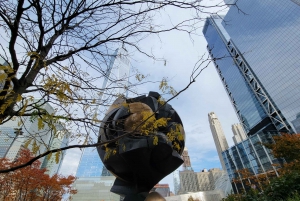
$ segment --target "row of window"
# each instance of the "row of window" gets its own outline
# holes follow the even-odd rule
[[[275,170],[276,171],[275,167],[271,164],[279,164],[278,168],[284,163],[284,159],[275,159],[269,150],[262,145],[262,143],[270,143],[270,141],[274,135],[279,135],[275,132],[261,132],[257,134],[250,137],[246,140],[238,144],[223,152],[222,151],[222,156],[225,162],[225,165],[229,174],[230,179],[235,179],[239,177],[238,170],[244,169],[248,169],[251,173],[255,174],[264,173]]]

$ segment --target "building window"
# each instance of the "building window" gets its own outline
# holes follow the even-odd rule
[[[300,0],[291,0],[291,1],[300,6]]]

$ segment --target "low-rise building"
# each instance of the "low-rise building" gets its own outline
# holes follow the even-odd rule
[[[120,196],[114,193],[110,192],[110,190],[113,185],[115,178],[114,176],[105,176],[101,177],[81,177],[77,179],[74,183],[73,187],[77,190],[77,194],[73,195],[72,197],[72,201],[120,201]]]

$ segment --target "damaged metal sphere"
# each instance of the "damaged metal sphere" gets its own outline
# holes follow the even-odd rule
[[[121,195],[131,195],[143,192],[149,192],[153,187],[157,183],[166,176],[178,168],[183,162],[181,155],[184,149],[185,135],[181,119],[171,105],[160,100],[160,94],[156,92],[149,92],[148,96],[141,96],[134,98],[118,98],[108,110],[102,122],[98,142],[107,142],[105,145],[97,148],[99,155],[105,166],[111,173],[117,177],[111,191]],[[109,142],[125,134],[128,134],[113,142]]]

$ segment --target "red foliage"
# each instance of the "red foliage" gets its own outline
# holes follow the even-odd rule
[[[295,160],[299,160],[300,154],[300,134],[283,134],[280,136],[275,136],[274,139],[275,143],[273,144],[263,144],[267,147],[272,150],[273,155],[277,158],[284,158],[289,162]]]
[[[61,200],[63,195],[67,193],[70,194],[74,194],[78,191],[72,189],[71,185],[75,180],[75,176],[70,176],[66,177],[56,174],[51,177],[46,174],[46,169],[40,169],[41,161],[35,161],[32,165],[22,168],[12,172],[0,174],[0,200],[7,201],[22,201],[26,200],[37,201],[46,201]],[[4,158],[0,159],[0,169],[5,169],[25,163],[34,157],[28,150],[22,150],[16,160],[12,162]]]

